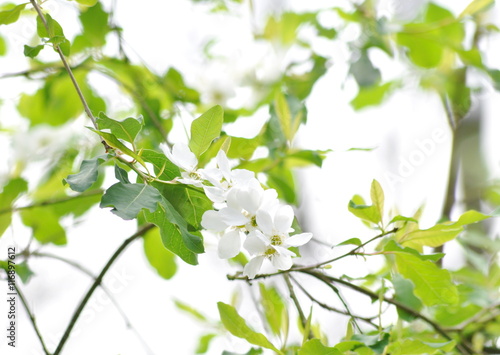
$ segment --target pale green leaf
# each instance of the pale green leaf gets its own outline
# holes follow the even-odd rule
[[[266,320],[270,327],[272,331],[275,335],[279,335],[282,330],[283,330],[282,326],[284,323],[289,324],[285,319],[288,315],[285,302],[284,302],[282,297],[279,293],[276,288],[272,287],[267,288],[263,283],[259,283],[260,292],[261,296],[261,303],[263,307]]]
[[[298,351],[298,355],[342,355],[342,352],[335,348],[323,345],[319,339],[311,339],[304,343],[303,347]]]
[[[89,129],[101,136],[106,142],[110,147],[117,149],[123,153],[124,153],[135,159],[138,162],[145,167],[145,163],[141,156],[140,156],[129,148],[117,138],[114,134],[100,131],[89,127]]]
[[[22,10],[24,10],[24,9],[27,4],[25,3],[16,6],[8,10],[2,11],[0,11],[0,25],[7,25],[16,22],[19,18]]]
[[[338,246],[351,245],[360,246],[362,243],[360,239],[358,238],[351,238],[349,239],[344,241],[336,245]]]
[[[85,6],[89,7],[93,6],[97,3],[98,3],[99,0],[76,0],[79,4]]]
[[[275,95],[274,102],[275,111],[279,121],[281,129],[284,135],[288,141],[293,141],[292,126],[292,117],[288,103],[285,97],[282,93],[278,91]]]
[[[200,312],[191,306],[179,300],[175,300],[174,303],[177,308],[193,317],[197,320],[203,322],[207,322],[207,317],[205,316]]]
[[[364,220],[377,224],[381,221],[381,217],[379,212],[377,208],[373,205],[369,206],[367,205],[357,204],[355,200],[356,196],[355,195],[348,205],[348,210],[357,217]]]
[[[370,191],[372,203],[373,205],[377,210],[382,220],[382,218],[384,211],[384,194],[383,190],[381,186],[377,180],[373,180],[371,185],[371,189]]]
[[[479,12],[483,11],[487,9],[494,4],[495,0],[474,0],[469,3],[469,4],[460,14],[458,18],[461,19],[467,16],[472,16]]]
[[[221,132],[223,120],[223,111],[222,106],[216,105],[194,120],[191,126],[191,137],[189,143],[189,147],[194,154],[198,157],[208,149],[213,140],[219,137]]]
[[[177,271],[177,267],[175,255],[164,246],[162,242],[160,232],[158,228],[155,228],[148,231],[144,236],[144,250],[146,257],[150,264],[162,278],[169,279],[173,277]]]
[[[142,117],[140,117],[137,119],[130,117],[122,121],[118,121],[110,118],[106,116],[103,112],[100,112],[97,120],[97,124],[100,130],[109,129],[118,139],[122,139],[128,142],[133,143],[137,135],[141,130],[143,126]]]
[[[247,325],[245,320],[239,315],[235,308],[229,305],[222,302],[218,302],[218,307],[221,320],[225,328],[232,334],[237,337],[242,338],[246,340],[251,344],[263,347],[274,351],[280,354],[282,353],[262,334],[258,333],[253,330]]]
[[[5,231],[10,225],[12,216],[11,207],[13,203],[23,192],[27,191],[28,185],[26,181],[21,178],[14,178],[4,185],[2,192],[0,194],[0,236],[2,236]]]
[[[424,354],[428,355],[435,354],[441,354],[444,352],[450,352],[455,348],[456,342],[453,340],[446,342],[435,343],[427,342],[415,339],[406,339],[400,340],[390,344],[388,348],[388,352],[392,355]]]
[[[66,244],[66,232],[59,222],[59,215],[55,213],[54,209],[46,206],[43,207],[21,210],[20,213],[23,224],[31,228],[35,239],[42,244],[52,243],[56,245],[62,245]]]
[[[195,351],[195,354],[204,354],[208,351],[211,341],[218,335],[216,334],[209,333],[204,335],[199,338],[198,344]]]
[[[458,301],[458,291],[451,278],[449,271],[439,268],[432,262],[428,260],[421,260],[416,256],[406,253],[395,253],[396,264],[399,272],[402,276],[412,281],[415,287],[414,292],[417,297],[426,305],[431,306],[441,304],[456,304]]]

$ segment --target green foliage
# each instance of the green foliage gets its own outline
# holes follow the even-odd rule
[[[2,11],[0,11],[0,25],[6,25],[14,23],[19,19],[21,13],[24,9],[26,7],[26,3],[24,3],[10,8]]]
[[[242,338],[246,340],[250,343],[259,346],[272,350],[279,354],[283,354],[262,334],[258,333],[253,330],[247,325],[245,321],[237,312],[235,308],[227,304],[218,301],[218,307],[221,320],[225,328],[233,335],[237,337]]]
[[[0,194],[0,238],[5,231],[11,224],[12,212],[10,208],[18,197],[22,194],[27,191],[28,185],[24,179],[20,178],[14,178],[9,181],[5,184],[1,193]]]
[[[79,18],[83,28],[82,33],[76,36],[73,42],[72,48],[73,54],[86,48],[101,47],[106,44],[106,36],[111,30],[108,25],[109,15],[108,13],[104,11],[100,2],[89,0],[90,7],[81,12]]]
[[[33,58],[37,56],[44,47],[44,45],[38,45],[34,47],[28,46],[29,45],[24,45],[24,55],[28,57]]]
[[[133,144],[138,134],[142,129],[143,125],[142,120],[142,116],[137,119],[130,117],[122,121],[113,120],[105,115],[104,113],[100,112],[97,120],[97,124],[100,130],[109,129],[116,138],[124,140]]]
[[[144,208],[154,212],[157,208],[157,203],[161,200],[161,196],[157,189],[151,186],[144,184],[126,184],[119,182],[108,188],[102,198],[100,205],[101,208],[109,207],[113,207],[112,212],[123,219],[128,220],[136,218],[139,212]]]
[[[192,233],[187,230],[187,223],[182,217],[174,208],[167,199],[161,196],[161,201],[157,206],[156,210],[152,212],[145,210],[144,215],[147,222],[155,224],[159,227],[163,245],[186,262],[193,265],[197,265],[197,254],[204,252],[201,235]]]
[[[299,350],[298,355],[341,355],[342,353],[338,350],[332,347],[327,347],[322,344],[319,339],[312,339],[306,342],[305,342],[301,349]]]
[[[224,113],[221,106],[218,105],[213,107],[196,119],[193,122],[191,126],[191,138],[189,143],[189,147],[194,154],[198,157],[208,149],[213,140],[219,137],[222,127]]]
[[[70,52],[70,42],[65,38],[63,30],[59,23],[55,20],[48,14],[44,14],[45,19],[46,23],[37,15],[37,33],[39,37],[45,40],[45,41],[54,45],[54,51],[58,46],[64,55],[69,56]]]
[[[89,188],[97,181],[98,177],[98,168],[100,164],[106,160],[107,156],[101,156],[96,158],[83,161],[80,167],[80,171],[78,173],[70,175],[63,181],[68,184],[72,190],[79,192],[83,192]]]
[[[281,333],[288,334],[288,326],[289,322],[287,309],[286,308],[286,304],[276,288],[272,287],[267,288],[263,283],[259,283],[260,292],[261,296],[261,303],[263,307],[265,317],[272,331],[275,335],[279,335]]]
[[[174,254],[164,247],[159,230],[156,228],[147,232],[143,237],[144,241],[143,245],[145,254],[148,261],[161,277],[165,279],[170,279],[177,273],[177,266]]]

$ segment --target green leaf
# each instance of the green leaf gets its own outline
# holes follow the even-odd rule
[[[106,160],[106,156],[102,155],[93,159],[83,161],[80,167],[80,171],[76,174],[71,174],[63,181],[68,184],[72,190],[79,192],[83,192],[86,190],[96,182],[98,177],[98,168],[100,164]]]
[[[413,339],[405,339],[399,340],[390,344],[387,350],[392,355],[425,354],[440,354],[447,353],[451,351],[455,348],[456,342],[453,340],[445,342],[425,342],[421,340]]]
[[[274,106],[276,114],[280,123],[281,129],[285,136],[288,141],[293,141],[292,128],[292,118],[289,106],[285,97],[282,93],[278,91],[275,95],[274,102]]]
[[[287,332],[287,329],[283,329],[283,324],[287,324],[289,323],[287,319],[288,315],[285,302],[284,303],[282,296],[278,292],[276,288],[272,287],[267,288],[263,283],[259,283],[260,292],[261,296],[261,303],[263,307],[265,317],[272,331],[275,335],[279,335],[282,331]]]
[[[216,105],[194,120],[191,126],[191,138],[189,142],[189,147],[194,154],[198,157],[208,149],[213,140],[219,137],[221,132],[223,120],[223,111],[222,106]]]
[[[50,207],[44,206],[44,207],[21,210],[20,213],[23,224],[31,228],[33,233],[34,238],[42,244],[52,243],[56,245],[63,245],[67,243],[65,230],[59,223],[59,215]]]
[[[125,184],[129,184],[131,183],[128,177],[128,175],[127,171],[123,169],[117,164],[116,163],[114,167],[115,173],[115,177],[121,182]]]
[[[201,336],[199,339],[197,347],[195,351],[195,354],[204,354],[208,351],[211,341],[218,335],[216,334],[211,333]]]
[[[378,210],[375,206],[371,206],[365,205],[363,199],[359,195],[355,195],[350,201],[348,205],[348,210],[357,217],[364,220],[377,224],[381,222],[381,218],[380,214]]]
[[[106,43],[106,36],[111,30],[109,26],[109,14],[103,10],[101,3],[97,3],[96,6],[81,10],[79,18],[83,28],[83,32],[74,38],[72,49],[74,52],[78,52],[86,48],[92,47],[97,48],[104,46]]]
[[[377,210],[379,215],[381,220],[384,213],[384,193],[380,184],[375,180],[373,180],[371,186],[370,194],[373,205]]]
[[[221,320],[225,328],[233,335],[246,340],[251,344],[263,347],[274,351],[279,354],[283,354],[262,334],[256,332],[249,327],[241,316],[237,312],[235,308],[222,302],[217,303]]]
[[[198,103],[200,99],[200,94],[195,90],[191,88],[186,85],[182,76],[180,72],[173,68],[169,68],[164,78],[164,84],[171,94],[178,100],[187,102]]]
[[[22,193],[26,192],[28,188],[28,184],[24,179],[20,178],[14,178],[9,181],[5,184],[1,193],[0,194],[0,211],[6,210],[5,212],[0,214],[0,236],[2,236],[5,231],[11,224],[12,213],[10,210],[13,203]]]
[[[319,339],[311,339],[306,342],[298,352],[298,355],[342,355],[342,352],[341,352],[335,348],[331,347],[327,347],[323,345]]]
[[[338,246],[351,245],[360,246],[362,243],[360,239],[358,238],[351,238],[349,239],[344,241],[336,245]]]
[[[378,84],[381,79],[381,75],[380,70],[374,67],[370,59],[366,50],[361,53],[361,54],[357,60],[351,64],[349,72],[354,78],[360,87],[370,87]]]
[[[44,45],[38,45],[34,47],[28,46],[29,45],[24,45],[24,55],[28,57],[32,58],[36,57],[39,53],[44,47]]]
[[[163,279],[170,279],[177,273],[177,266],[174,254],[163,245],[159,229],[155,228],[148,231],[144,236],[144,242],[143,246],[146,257],[150,264]]]
[[[75,0],[81,5],[91,7],[98,3],[100,1],[98,0]]]
[[[418,223],[418,220],[415,219],[410,217],[407,217],[399,215],[391,219],[392,220],[388,223],[391,224],[397,222],[411,222]]]
[[[400,274],[395,274],[392,278],[392,283],[394,287],[395,293],[394,299],[400,303],[405,305],[416,311],[420,311],[422,307],[422,303],[414,294],[414,284],[410,281],[404,278]],[[397,308],[397,310],[399,317],[406,321],[411,321],[416,318],[409,313],[401,309]]]
[[[90,127],[88,127],[90,130],[96,133],[102,137],[110,147],[117,149],[133,158],[138,162],[145,167],[145,163],[141,156],[140,156],[136,153],[130,149],[119,140],[114,134],[100,131],[94,129]]]
[[[203,322],[207,322],[208,320],[206,316],[205,316],[200,312],[191,306],[179,300],[174,300],[174,303],[177,308],[182,311],[185,312],[196,319],[197,320]]]
[[[441,304],[456,304],[458,301],[458,292],[457,288],[452,281],[449,271],[437,267],[434,263],[428,260],[421,260],[416,256],[406,253],[395,253],[395,259],[398,270],[402,276],[412,281],[415,286],[414,293],[426,305],[431,306]]]
[[[118,216],[126,220],[134,219],[141,210],[145,208],[151,211],[155,211],[157,208],[157,203],[161,200],[161,196],[158,190],[150,185],[140,184],[124,184],[120,182],[108,188],[102,198],[100,205],[101,208],[108,207],[115,207],[110,211]]]
[[[188,232],[186,222],[183,218],[173,207],[168,200],[163,197],[156,210],[152,213],[144,209],[144,214],[147,221],[156,225],[160,228],[160,232],[164,246],[178,256],[188,263],[193,265],[197,265],[197,253],[203,252],[203,245],[201,236]]]
[[[409,233],[403,236],[403,238],[399,239],[398,242],[403,245],[411,246],[416,244],[424,246],[435,247],[442,245],[447,242],[453,239],[457,236],[463,231],[463,227],[452,227],[439,224],[435,226],[426,230],[417,230]]]
[[[8,10],[2,11],[0,11],[0,25],[7,25],[15,22],[19,19],[21,12],[25,7],[28,3],[23,3],[25,4],[18,5]]]
[[[384,84],[367,87],[360,87],[359,91],[357,95],[350,103],[355,110],[359,110],[366,107],[371,106],[375,106],[381,104],[387,95],[395,86],[395,82],[388,82]]]
[[[103,112],[100,112],[97,119],[97,123],[99,130],[110,129],[111,133],[119,139],[121,139],[134,144],[135,139],[137,135],[141,130],[143,126],[142,117],[139,117],[139,119],[132,118],[130,117],[122,121],[118,121],[110,118],[106,116]]]
[[[493,0],[474,0],[469,3],[469,4],[462,12],[457,18],[461,19],[467,16],[473,16],[479,12],[485,11],[487,9],[493,5],[495,1]]]
[[[7,52],[7,44],[4,38],[0,36],[0,56],[4,56]]]

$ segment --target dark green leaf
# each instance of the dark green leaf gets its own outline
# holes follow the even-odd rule
[[[361,87],[370,87],[378,84],[381,79],[381,75],[380,70],[374,67],[368,55],[367,51],[363,51],[357,60],[351,64],[349,72],[353,76],[357,83]]]
[[[110,211],[118,216],[126,220],[134,219],[141,210],[144,208],[154,212],[157,208],[157,203],[161,200],[161,196],[157,189],[151,186],[143,184],[124,184],[120,182],[108,188],[102,198],[100,205],[101,208],[108,207],[115,207]]]
[[[251,344],[263,347],[274,351],[278,353],[282,353],[262,334],[258,333],[253,330],[247,325],[245,320],[239,315],[235,308],[227,304],[218,301],[218,307],[221,320],[225,328],[232,334],[237,337],[242,338],[246,340]]]
[[[101,156],[93,159],[83,161],[80,167],[80,171],[76,174],[72,174],[67,177],[64,181],[69,185],[72,190],[79,192],[83,192],[86,190],[96,182],[98,177],[98,168],[100,164],[106,160],[106,156]]]
[[[118,164],[115,164],[115,169],[114,167],[115,173],[115,177],[121,182],[125,184],[129,184],[131,183],[128,177],[128,175],[127,171],[118,166]]]
[[[422,307],[422,302],[413,294],[414,286],[412,282],[404,278],[400,274],[395,274],[392,279],[393,287],[394,285],[395,294],[394,299],[400,303],[405,305],[416,311],[420,311]],[[397,308],[398,315],[405,321],[411,321],[416,317],[401,309]]]
[[[193,265],[197,265],[197,253],[203,252],[203,246],[201,236],[195,235],[187,231],[187,226],[185,221],[165,198],[162,198],[162,202],[158,206],[156,210],[152,213],[146,210],[144,211],[144,215],[147,221],[156,225],[160,228],[160,232],[164,246],[178,256],[188,263]]]

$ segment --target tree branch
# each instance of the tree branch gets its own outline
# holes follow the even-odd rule
[[[16,283],[14,285],[21,301],[28,315],[35,332],[40,342],[44,352],[47,355],[51,355],[46,346],[43,338],[37,326],[35,318],[33,314],[30,310],[26,300],[23,294]]]
[[[87,191],[78,195],[72,196],[68,196],[36,202],[32,204],[26,206],[16,207],[11,207],[0,210],[0,215],[7,213],[21,210],[34,208],[57,204],[66,202],[77,199],[89,197],[99,195],[103,193],[103,190],[99,189]]]
[[[143,226],[135,233],[124,241],[120,246],[113,254],[99,274],[82,300],[75,311],[59,343],[53,355],[59,355],[61,352],[67,340],[81,313],[89,300],[96,289],[101,283],[103,278],[111,266],[114,262],[121,254],[127,247],[127,246],[139,237],[156,226],[152,224],[147,224]]]

